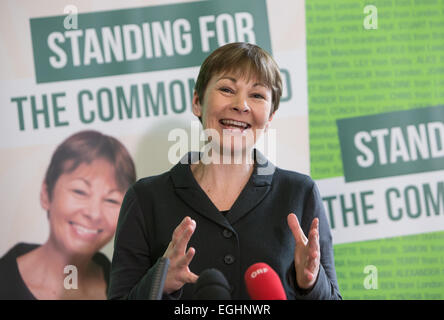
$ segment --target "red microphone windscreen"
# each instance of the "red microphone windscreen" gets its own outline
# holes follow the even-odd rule
[[[265,263],[255,263],[247,269],[244,277],[247,289],[249,295],[252,300],[287,300],[285,292],[283,286],[279,277],[277,273],[270,266]]]

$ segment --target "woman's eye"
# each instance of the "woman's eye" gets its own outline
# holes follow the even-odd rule
[[[223,87],[219,89],[221,91],[227,93],[233,93],[233,90],[227,87]]]
[[[120,205],[120,202],[114,199],[105,199],[105,201],[111,204]]]
[[[262,94],[256,93],[252,95],[254,98],[261,99],[265,99],[265,98]]]
[[[88,193],[80,189],[74,189],[72,190],[75,194],[79,195],[84,196],[88,195],[86,194]]]

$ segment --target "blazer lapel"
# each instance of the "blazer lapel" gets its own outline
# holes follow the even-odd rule
[[[196,181],[191,171],[189,164],[198,161],[198,153],[191,152],[184,156],[180,162],[171,169],[171,175],[176,193],[184,202],[200,214],[220,225],[226,228],[232,229],[231,225],[248,213],[264,199],[270,190],[275,169],[275,166],[270,162],[258,151],[254,149],[255,166],[252,174],[249,180],[230,210],[230,213],[225,217],[222,215]]]
[[[189,164],[194,162],[197,153],[190,152],[182,158],[182,160],[171,169],[171,175],[175,189],[176,194],[189,206],[194,210],[203,216],[226,228],[232,229],[226,218],[222,215],[196,181],[193,175]]]

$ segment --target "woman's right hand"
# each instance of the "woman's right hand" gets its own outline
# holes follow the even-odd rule
[[[196,227],[196,222],[189,217],[185,217],[182,221],[176,228],[173,233],[172,238],[163,256],[164,257],[169,259],[169,267],[166,276],[163,293],[170,294],[180,289],[186,283],[195,283],[199,279],[197,275],[190,271],[189,264],[194,256],[195,252],[195,249],[191,247],[186,251],[188,243]]]

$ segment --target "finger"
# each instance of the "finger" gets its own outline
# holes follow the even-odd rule
[[[312,236],[316,238],[316,240],[310,239],[309,241],[310,243],[308,247],[308,259],[307,264],[308,268],[312,271],[315,271],[319,266],[321,252],[320,254],[319,242],[316,235]]]
[[[173,246],[175,246],[180,239],[183,233],[192,220],[191,218],[187,216],[181,222],[175,229],[173,233],[172,238]]]
[[[309,233],[310,232],[313,230],[317,230],[318,232],[319,226],[319,220],[318,218],[314,218],[311,225]]]
[[[192,272],[191,271],[187,273],[186,282],[189,283],[196,283],[197,279],[198,281],[198,276]]]
[[[312,229],[310,232],[308,239],[308,245],[311,251],[312,250],[319,250],[319,237],[318,230],[316,229]]]
[[[309,257],[306,262],[306,268],[307,268],[312,272],[313,272],[318,268],[320,259],[317,257],[319,257],[319,253],[316,251],[310,251]]]
[[[195,249],[191,247],[190,247],[186,255],[182,258],[180,263],[182,268],[186,267],[186,272],[185,270],[183,281],[189,283],[194,283],[197,281],[198,277],[197,275],[190,271],[188,267],[195,254]]]
[[[320,254],[318,249],[316,248],[309,248],[308,255],[310,260],[312,260],[318,258],[319,258]]]
[[[182,221],[176,228],[173,234],[174,245],[177,245],[178,242],[180,242],[184,234],[189,228],[195,224],[194,220],[189,217],[185,217]]]
[[[185,255],[186,249],[191,238],[194,232],[196,224],[195,224],[194,220],[188,225],[187,225],[182,234],[175,247],[175,252],[176,254]]]
[[[173,250],[173,243],[171,240],[167,248],[164,253],[163,257],[168,258],[170,258],[172,254]]]
[[[287,217],[287,222],[288,226],[290,229],[295,241],[296,241],[296,244],[299,244],[303,243],[303,238],[302,236],[304,235],[299,224],[299,223],[298,219],[294,213],[290,213]]]
[[[295,214],[294,213],[290,213],[287,217],[287,222],[290,229],[291,230],[295,240],[297,244],[302,244],[306,245],[307,239],[303,232],[301,228],[298,220]]]
[[[192,260],[195,254],[195,249],[192,247],[190,247],[186,253],[179,261],[178,266],[181,267],[188,267],[188,266]]]

